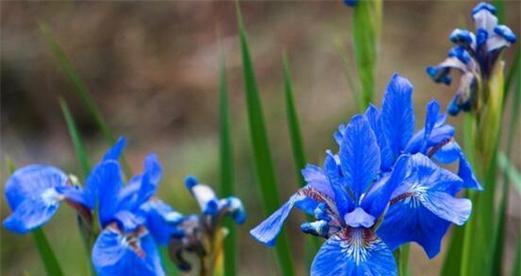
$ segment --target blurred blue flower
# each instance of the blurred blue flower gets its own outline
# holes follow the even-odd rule
[[[451,68],[461,72],[461,76],[459,86],[447,109],[449,114],[456,115],[462,110],[469,111],[476,107],[478,94],[483,81],[488,79],[501,52],[505,48],[516,42],[516,35],[512,32],[510,28],[504,25],[498,25],[498,20],[495,15],[496,9],[491,4],[485,3],[480,3],[473,9],[472,14],[476,27],[476,33],[463,29],[455,29],[448,38],[456,45],[449,51],[448,58],[436,66],[428,66],[427,71],[428,75],[436,82],[450,85],[452,80],[450,74]]]
[[[238,224],[244,223],[246,219],[246,213],[241,200],[233,196],[225,198],[219,199],[211,187],[201,183],[193,176],[188,176],[185,180],[185,185],[197,202],[201,210],[201,214],[193,214],[185,216],[179,227],[182,231],[182,235],[172,236],[169,243],[170,256],[179,269],[185,271],[189,271],[192,266],[183,255],[185,252],[197,254],[199,258],[204,259],[212,256],[214,248],[215,238],[218,231],[223,231],[222,221],[225,216],[229,216]]]
[[[470,200],[456,198],[455,193],[463,187],[463,180],[455,174],[436,165],[428,155],[441,149],[449,143],[438,144],[442,141],[453,139],[453,133],[436,110],[436,104],[430,103],[432,111],[424,129],[414,135],[414,114],[412,106],[412,85],[404,78],[394,74],[387,88],[381,113],[373,105],[362,115],[355,115],[349,124],[340,126],[334,137],[340,147],[338,155],[328,151],[322,167],[309,165],[301,171],[308,184],[296,193],[279,209],[250,232],[255,239],[268,246],[273,246],[280,231],[292,208],[296,207],[315,216],[316,221],[303,223],[300,228],[304,232],[328,239],[315,257],[311,269],[311,275],[396,275],[396,267],[391,250],[406,242],[413,241],[420,243],[431,257],[438,253],[441,238],[451,222],[460,225],[468,219],[471,209]],[[391,233],[393,228],[400,229],[399,233]],[[431,121],[433,115],[437,120]],[[406,223],[397,227],[402,221]]]
[[[353,7],[357,5],[358,1],[359,0],[343,0],[343,2],[345,5]]]

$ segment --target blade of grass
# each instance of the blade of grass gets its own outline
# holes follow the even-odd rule
[[[518,237],[517,248],[515,253],[515,258],[513,262],[512,272],[512,276],[516,276],[521,275],[521,237]]]
[[[86,108],[93,118],[96,124],[104,137],[109,144],[114,144],[116,140],[98,108],[93,98],[86,85],[77,73],[69,59],[55,38],[49,27],[44,23],[40,23],[40,30],[46,40],[49,47],[57,60],[59,65],[73,84],[75,88],[74,90],[77,94]],[[127,176],[131,176],[132,174],[130,167],[123,155],[121,159],[124,170]]]
[[[44,265],[44,269],[48,275],[53,275],[59,276],[64,275],[57,258],[49,243],[48,239],[42,229],[43,228],[39,228],[32,231],[32,235],[35,241],[39,254]],[[12,174],[16,169],[14,164],[11,159],[7,157],[6,160],[6,166],[9,174]]]
[[[293,88],[291,74],[287,58],[284,54],[283,59],[283,69],[285,92],[285,107],[286,111],[289,134],[291,141],[295,171],[299,183],[301,187],[305,187],[306,183],[300,171],[306,166],[306,161],[303,142],[299,124],[298,114],[295,103],[293,93]],[[321,244],[319,238],[311,236],[307,237],[307,259],[310,264],[313,258],[313,257],[319,249]],[[307,219],[313,219],[310,215]]]
[[[81,174],[82,178],[85,178],[89,174],[90,168],[89,163],[84,144],[80,136],[77,128],[73,118],[67,104],[63,98],[59,98],[59,103],[66,122],[70,137],[74,147],[75,154],[80,164],[81,170]]]
[[[168,247],[164,246],[160,246],[162,247],[159,247],[161,262],[167,276],[168,275],[173,276],[177,276],[178,274],[177,269],[173,263],[171,262],[169,258]]]
[[[72,82],[78,95],[87,108],[87,109],[94,119],[107,141],[108,141],[112,144],[116,141],[107,124],[104,120],[95,102],[82,79],[81,79],[63,50],[55,38],[49,27],[45,23],[40,23],[40,29],[46,40],[51,50],[58,61],[61,68]]]
[[[510,120],[508,129],[506,150],[506,154],[500,153],[498,157],[497,164],[503,172],[503,181],[501,197],[499,208],[498,223],[495,232],[493,261],[491,271],[497,272],[500,275],[502,275],[503,265],[502,265],[504,250],[507,211],[509,203],[510,185],[510,179],[515,184],[521,185],[521,181],[516,181],[512,174],[514,171],[508,169],[510,155],[518,125],[519,113],[521,102],[521,98],[519,90],[521,88],[519,75],[517,74],[514,81],[516,84],[512,83],[512,87],[510,87],[510,83],[505,83],[505,93],[513,88],[517,89],[517,94],[516,92],[512,94],[512,103]],[[517,69],[512,66],[509,76]],[[513,80],[509,78],[509,82]]]
[[[498,165],[501,170],[505,173],[505,178],[510,179],[520,194],[521,192],[521,174],[514,166],[510,161],[505,153],[501,152],[498,156]]]
[[[250,55],[246,32],[242,20],[239,6],[237,3],[237,16],[242,58],[247,109],[250,133],[257,177],[257,181],[260,187],[262,199],[266,215],[273,213],[280,205],[279,193],[277,188],[276,179],[269,147],[267,133],[262,112],[262,108]],[[288,238],[284,230],[279,237],[276,246],[277,255],[282,274],[287,276],[294,275],[294,271]]]
[[[409,261],[410,245],[409,244],[405,245],[404,245],[399,248],[400,252],[398,262],[398,271],[400,276],[408,276],[409,274],[409,270],[408,265]]]
[[[219,112],[220,160],[220,183],[222,196],[230,196],[234,195],[234,174],[233,151],[231,142],[230,127],[230,117],[227,80],[226,73],[224,56],[221,54],[219,65]],[[229,230],[228,234],[224,239],[224,274],[227,275],[232,276],[236,275],[236,231],[235,224],[230,220],[225,220],[225,227]]]

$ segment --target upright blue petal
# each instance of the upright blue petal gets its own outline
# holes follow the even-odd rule
[[[370,124],[372,129],[376,136],[381,155],[381,169],[384,171],[389,171],[394,162],[393,155],[390,147],[383,131],[382,122],[380,118],[380,114],[377,108],[371,103],[364,114],[368,120]]]
[[[125,147],[126,143],[126,139],[123,137],[119,137],[117,141],[111,148],[107,150],[102,159],[101,162],[111,160],[118,160],[120,157]]]
[[[161,179],[162,171],[158,158],[155,154],[151,154],[146,157],[144,164],[144,172],[141,181],[141,185],[139,190],[138,195],[137,205],[140,205],[145,202],[149,200],[155,193]]]
[[[317,166],[308,164],[305,168],[301,170],[301,173],[308,186],[312,187],[313,189],[317,190],[333,199],[334,197],[334,193],[330,186],[329,179],[321,168]]]
[[[380,157],[380,150],[377,143],[375,135],[367,119],[361,115],[355,115],[347,127],[346,134],[340,147],[340,158],[342,171],[345,178],[346,184],[350,186],[354,195],[355,202],[357,201],[363,193],[367,190],[369,186],[376,178],[379,171],[381,162]]]
[[[360,229],[353,229],[351,236],[347,236],[340,234],[335,235],[328,239],[322,246],[313,261],[310,274],[313,276],[334,276],[338,275],[349,276],[382,275],[387,275],[391,276],[396,275],[397,267],[392,252],[385,243],[373,234]]]
[[[404,179],[406,175],[407,169],[407,164],[410,157],[406,155],[402,155],[398,160],[395,165],[391,174],[382,178],[376,183],[371,188],[364,197],[361,203],[362,208],[370,214],[376,218],[380,216],[385,209],[388,204],[392,194],[395,189],[401,184]]]
[[[118,210],[118,194],[122,186],[122,178],[120,165],[116,161],[110,160],[104,162],[98,166],[93,177],[98,178],[96,180],[99,184],[99,214],[100,224],[104,227],[114,219],[114,217]]]
[[[326,151],[326,158],[324,161],[324,169],[329,180],[331,188],[334,193],[334,197],[333,197],[336,209],[342,218],[349,212],[353,211],[355,204],[354,199],[348,194],[353,192],[346,184],[345,179],[342,175],[340,166],[339,165],[337,159],[330,151]]]
[[[100,234],[94,246],[92,253],[92,261],[98,275],[102,276],[107,275],[156,275],[160,276],[165,274],[161,266],[160,259],[158,253],[158,249],[149,233],[142,233],[135,237],[130,237],[122,234],[113,228],[108,227]]]
[[[381,115],[383,130],[392,151],[394,161],[401,153],[401,152],[406,146],[412,136],[415,125],[415,121],[412,103],[412,96],[413,86],[408,80],[396,74],[394,74],[388,85],[384,96]]]

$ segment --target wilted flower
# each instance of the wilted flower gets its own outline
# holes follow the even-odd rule
[[[200,214],[187,215],[179,226],[181,231],[181,235],[174,235],[170,241],[169,247],[172,260],[176,263],[179,269],[186,271],[191,270],[192,266],[183,255],[184,252],[195,253],[201,261],[200,266],[201,271],[206,270],[206,273],[213,273],[213,271],[208,271],[215,269],[216,263],[222,253],[222,241],[226,235],[226,231],[221,224],[225,216],[229,216],[238,224],[242,224],[246,219],[246,214],[242,202],[237,198],[233,196],[221,199],[218,198],[212,188],[204,184],[199,183],[195,177],[190,176],[185,179],[185,186],[191,193],[198,203],[201,210]]]
[[[370,106],[364,115],[355,115],[347,126],[341,125],[334,136],[340,148],[337,155],[328,150],[322,167],[309,165],[301,171],[308,184],[296,193],[279,209],[250,232],[254,238],[265,245],[272,246],[292,208],[296,207],[315,216],[316,221],[303,223],[300,228],[303,232],[323,237],[327,239],[315,257],[311,269],[311,275],[396,275],[396,265],[391,251],[406,242],[415,241],[422,245],[430,258],[438,253],[441,239],[451,222],[460,225],[468,219],[471,211],[471,202],[466,199],[459,199],[454,196],[464,185],[464,181],[457,175],[436,165],[430,158],[452,142],[453,129],[449,131],[442,118],[437,112],[434,102],[430,104],[432,110],[423,129],[414,136],[414,115],[412,105],[412,85],[404,78],[394,74],[387,88],[381,114],[374,106]],[[455,156],[462,157],[462,152],[458,151]],[[480,185],[475,182],[467,186]]]
[[[509,46],[516,41],[516,35],[512,32],[510,28],[504,25],[498,25],[498,20],[495,15],[496,10],[493,6],[487,3],[480,3],[472,10],[472,16],[476,26],[476,33],[463,29],[455,29],[448,38],[456,45],[449,51],[448,58],[436,66],[429,66],[426,71],[432,79],[436,82],[450,85],[452,80],[450,73],[451,69],[455,69],[461,73],[460,83],[455,95],[449,104],[447,109],[449,114],[453,115],[457,115],[461,110],[468,111],[476,109],[479,105],[480,97],[487,97],[481,94],[486,83],[490,78],[496,63],[503,49]]]

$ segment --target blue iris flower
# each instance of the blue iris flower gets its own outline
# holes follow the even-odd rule
[[[159,162],[155,154],[148,155],[145,159],[143,173],[133,177],[123,187],[123,179],[120,165],[117,160],[121,151],[112,158],[104,161],[95,167],[90,177],[98,195],[99,203],[99,220],[102,230],[95,243],[92,253],[92,261],[96,270],[99,275],[123,275],[127,274],[148,275],[164,275],[157,248],[157,244],[166,245],[172,235],[182,235],[182,231],[177,227],[184,219],[182,215],[178,213],[169,206],[157,198],[153,197],[159,184],[162,172]]]
[[[323,166],[309,165],[301,171],[307,184],[290,198],[285,204],[250,232],[256,240],[268,246],[273,246],[280,231],[292,208],[295,207],[315,216],[316,221],[303,223],[300,228],[303,232],[322,237],[327,239],[315,257],[311,269],[311,275],[396,275],[396,265],[391,252],[405,242],[415,241],[422,245],[430,257],[438,253],[440,241],[451,222],[461,226],[468,218],[471,210],[470,200],[456,198],[455,194],[465,185],[461,177],[438,166],[433,160],[436,154],[451,156],[436,161],[455,162],[454,155],[459,158],[463,154],[453,148],[453,128],[444,124],[444,116],[439,114],[435,102],[429,103],[430,111],[424,128],[414,135],[414,111],[412,107],[412,86],[409,81],[395,74],[392,78],[385,93],[382,111],[371,105],[363,115],[355,115],[347,125],[341,125],[334,136],[339,146],[338,155],[328,150]],[[452,144],[452,149],[443,149]]]
[[[73,180],[64,172],[60,169],[49,165],[33,164],[17,169],[9,178],[5,186],[5,194],[9,207],[14,211],[3,222],[4,227],[13,232],[23,234],[44,225],[51,219],[58,209],[61,203],[65,202],[72,207],[76,209],[81,216],[88,221],[92,220],[90,212],[94,209],[97,193],[93,184],[93,177],[88,177],[86,186],[82,188],[76,185]],[[116,145],[105,154],[100,162],[113,159],[120,154],[125,141],[121,138]]]
[[[436,82],[450,85],[452,80],[450,76],[451,69],[461,72],[461,76],[459,86],[447,109],[449,114],[456,115],[461,111],[471,111],[477,105],[477,91],[479,91],[483,81],[488,79],[501,52],[505,48],[516,42],[517,38],[510,28],[504,25],[498,25],[498,18],[495,16],[496,10],[491,4],[485,3],[480,3],[472,10],[472,16],[476,26],[476,33],[463,29],[455,29],[448,38],[456,45],[449,51],[448,58],[436,66],[429,66],[426,71],[432,79]]]
[[[358,1],[359,0],[343,0],[343,2],[345,5],[353,7],[357,5]]]

